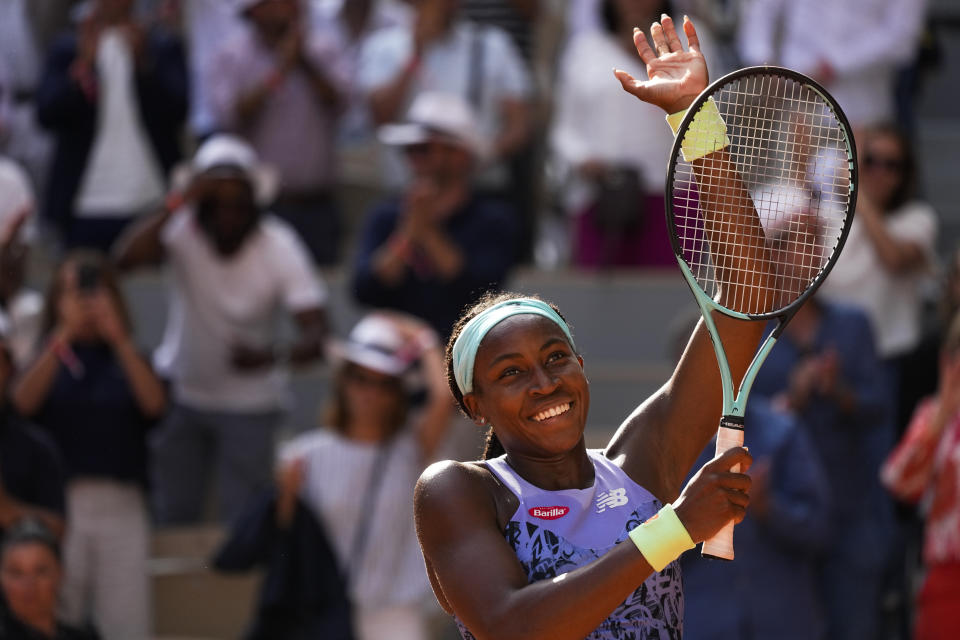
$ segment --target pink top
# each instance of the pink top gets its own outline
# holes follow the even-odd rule
[[[960,414],[954,415],[938,437],[930,431],[930,424],[937,407],[935,399],[926,399],[917,409],[905,436],[881,468],[881,481],[898,498],[913,502],[922,502],[926,523],[923,554],[925,562],[929,565],[960,561]]]
[[[208,81],[218,125],[247,139],[255,148],[261,160],[275,167],[280,172],[283,193],[312,192],[331,188],[335,180],[335,141],[337,120],[340,108],[321,103],[311,86],[305,73],[298,69],[280,80],[258,116],[251,122],[241,126],[236,117],[236,104],[243,93],[261,85],[277,70],[276,54],[265,47],[252,30],[245,30],[223,46],[217,57]],[[318,33],[306,38],[303,47],[310,64],[332,84],[342,90],[344,83],[338,72],[336,43],[324,34]]]

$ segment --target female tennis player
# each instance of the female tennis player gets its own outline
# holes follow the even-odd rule
[[[484,299],[458,321],[447,349],[449,382],[462,408],[476,423],[492,429],[484,461],[462,463],[448,461],[432,465],[420,478],[414,499],[417,527],[429,577],[441,605],[455,616],[464,638],[609,639],[632,638],[655,639],[680,638],[683,615],[680,575],[675,560],[682,551],[715,534],[726,522],[742,520],[748,502],[749,476],[728,471],[737,463],[745,470],[751,461],[745,449],[734,448],[705,465],[684,489],[684,477],[716,431],[721,404],[721,382],[709,336],[700,322],[669,382],[628,416],[605,450],[587,450],[584,439],[591,392],[569,327],[555,308],[537,299],[507,295]],[[647,65],[649,81],[638,81],[621,71],[616,74],[628,92],[671,113],[684,110],[707,85],[707,72],[693,25],[685,18],[683,26],[690,47],[684,51],[672,20],[665,16],[650,29],[655,52],[640,31],[634,32],[638,53]],[[744,373],[761,337],[763,325],[719,317],[715,318],[736,380]]]

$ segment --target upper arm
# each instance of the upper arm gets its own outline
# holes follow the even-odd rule
[[[608,447],[607,456],[613,458],[623,456],[622,467],[628,475],[664,502],[672,501],[678,496],[689,470],[717,430],[722,411],[722,387],[714,349],[707,329],[702,320],[698,324],[671,378],[656,394],[638,407],[620,427]],[[739,321],[719,314],[713,315],[735,383],[739,382],[753,358],[764,329],[764,323]]]
[[[276,252],[272,261],[279,279],[280,296],[284,305],[295,314],[309,310],[317,310],[325,304],[328,293],[323,283],[315,272],[309,253],[302,241],[291,228],[281,227],[276,230],[277,243],[274,248]]]
[[[417,533],[437,596],[471,629],[484,629],[513,591],[527,586],[527,578],[516,556],[499,527],[494,497],[481,469],[460,463],[445,461],[430,466],[419,479],[414,496]]]

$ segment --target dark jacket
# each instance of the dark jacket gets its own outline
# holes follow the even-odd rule
[[[347,595],[345,581],[325,532],[309,509],[298,500],[292,524],[285,531],[276,526],[276,496],[272,490],[260,496],[248,506],[234,524],[230,536],[217,552],[213,562],[215,568],[222,571],[244,571],[263,565],[267,571],[262,584],[255,618],[245,638],[249,640],[353,640],[350,603]]]
[[[73,214],[73,204],[83,176],[96,131],[97,113],[96,91],[89,97],[71,75],[70,70],[76,57],[78,41],[76,33],[69,33],[57,38],[49,53],[37,92],[37,114],[40,124],[54,135],[55,148],[47,184],[45,215],[63,230]],[[172,35],[155,30],[146,35],[144,63],[137,66],[135,74],[136,93],[142,121],[159,164],[166,174],[180,158],[179,137],[188,112],[188,76],[181,41]]]

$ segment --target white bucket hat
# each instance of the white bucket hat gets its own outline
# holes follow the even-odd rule
[[[349,362],[386,375],[400,377],[409,372],[419,357],[420,351],[405,338],[393,320],[383,315],[373,313],[366,316],[356,324],[345,341],[334,341],[328,347],[334,359],[343,362]]]
[[[479,129],[475,112],[465,100],[456,94],[436,92],[423,92],[416,96],[408,112],[405,122],[385,125],[379,128],[378,137],[385,144],[397,146],[409,146],[439,139],[459,146],[471,152],[474,157],[481,161],[488,156],[488,146]]]
[[[275,199],[279,186],[279,176],[273,168],[260,162],[253,148],[241,138],[226,134],[219,134],[211,137],[200,146],[190,162],[178,166],[174,171],[172,180],[175,190],[184,191],[195,177],[222,168],[239,169],[251,183],[257,203],[262,206],[268,205]]]

